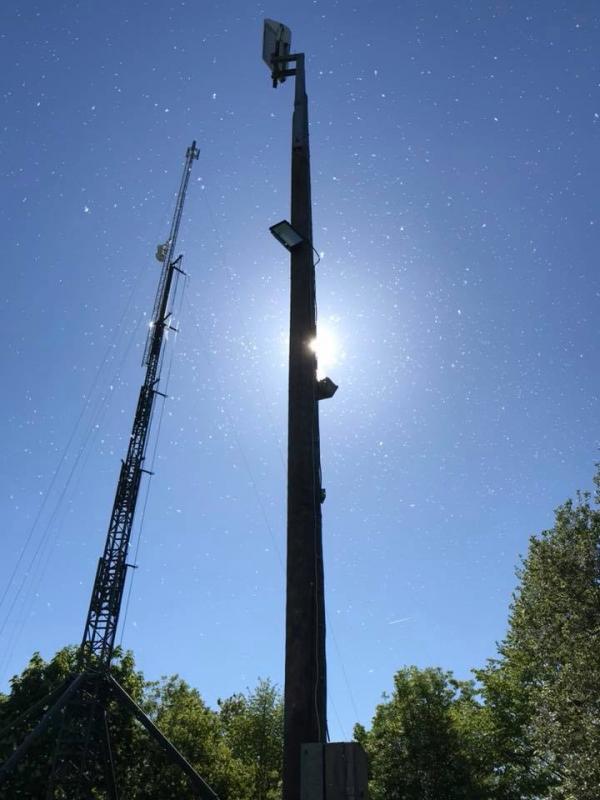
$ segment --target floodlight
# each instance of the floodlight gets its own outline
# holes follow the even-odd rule
[[[327,377],[317,381],[317,391],[316,395],[318,400],[329,399],[334,396],[335,392],[337,391],[338,387],[330,378]]]
[[[282,219],[282,221],[270,227],[269,229],[273,236],[287,249],[291,251],[304,242],[304,238],[296,231],[288,221]]]
[[[285,60],[281,61],[277,60],[283,58],[290,53],[291,41],[291,30],[286,26],[279,22],[269,19],[265,19],[264,23],[263,38],[263,59],[269,68],[273,77],[274,87],[278,81],[282,82],[286,79],[284,75],[280,76],[280,73],[288,69],[288,64]]]

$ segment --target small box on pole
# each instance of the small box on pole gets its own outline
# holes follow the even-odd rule
[[[356,742],[312,743],[302,745],[300,800],[368,800],[368,771],[366,755],[361,745]]]

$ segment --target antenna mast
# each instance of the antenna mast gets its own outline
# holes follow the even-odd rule
[[[54,800],[58,788],[61,797],[82,800],[100,796],[97,792],[101,786],[109,800],[119,800],[114,770],[108,714],[109,702],[117,701],[142,724],[167,755],[188,777],[197,795],[205,800],[218,800],[217,796],[176,748],[168,741],[111,674],[111,665],[128,564],[127,558],[142,474],[148,471],[144,465],[155,397],[164,394],[157,389],[160,381],[165,332],[172,329],[170,303],[174,275],[181,272],[182,256],[174,257],[183,208],[193,161],[199,158],[195,140],[188,149],[168,240],[158,247],[156,255],[162,266],[142,364],[146,368],[145,379],[140,391],[126,457],[121,467],[103,554],[99,561],[78,658],[78,670],[53,692],[54,700],[37,724],[0,769],[0,785],[22,759],[36,739],[54,723],[58,734],[46,796],[47,800]]]
[[[140,391],[126,458],[122,463],[103,555],[99,561],[80,651],[81,667],[91,666],[108,669],[113,653],[127,570],[126,560],[133,524],[142,473],[146,472],[144,462],[154,402],[158,389],[165,331],[172,328],[170,324],[171,313],[168,309],[174,271],[181,272],[182,255],[174,260],[174,255],[185,198],[193,161],[199,157],[195,140],[188,149],[169,237],[166,243],[158,247],[157,258],[163,262],[142,364],[146,366],[145,379]]]

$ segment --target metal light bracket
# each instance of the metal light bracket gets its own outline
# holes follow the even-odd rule
[[[338,387],[330,378],[326,377],[316,382],[316,396],[317,400],[329,399],[333,397],[338,388]]]

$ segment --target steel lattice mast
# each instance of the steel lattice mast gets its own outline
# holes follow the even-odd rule
[[[39,736],[51,728],[58,733],[46,795],[47,800],[68,797],[72,800],[87,800],[91,797],[100,797],[97,786],[102,785],[109,800],[119,800],[114,766],[108,712],[111,701],[116,701],[142,725],[171,761],[186,774],[197,796],[205,800],[218,800],[217,796],[185,758],[166,738],[111,674],[111,665],[124,590],[127,567],[127,558],[142,474],[147,471],[144,466],[155,398],[159,391],[165,331],[172,329],[170,305],[174,274],[181,271],[182,256],[174,258],[178,234],[192,165],[199,153],[195,140],[188,149],[168,240],[157,249],[157,258],[163,263],[143,359],[146,372],[139,396],[126,457],[121,467],[103,554],[99,561],[79,655],[78,671],[70,676],[45,699],[47,709],[37,724],[0,768],[0,785],[25,756]],[[42,704],[37,702],[28,713]]]
[[[126,458],[122,464],[103,554],[99,561],[80,651],[81,665],[109,666],[113,653],[127,570],[126,561],[142,475],[154,403],[157,394],[165,332],[170,326],[171,313],[168,309],[174,272],[180,270],[181,257],[175,260],[174,255],[193,160],[198,158],[199,152],[194,141],[188,149],[169,237],[166,243],[160,247],[157,255],[164,259],[143,360],[147,372],[140,392]]]

